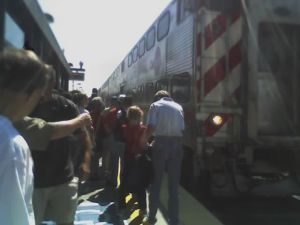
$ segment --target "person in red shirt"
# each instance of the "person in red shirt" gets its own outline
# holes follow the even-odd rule
[[[142,154],[145,153],[145,148],[146,128],[142,123],[143,115],[143,111],[137,106],[130,106],[127,111],[127,118],[128,122],[122,126],[122,137],[125,144],[124,166],[122,175],[121,176],[121,183],[119,189],[119,208],[122,212],[126,211],[125,206],[125,198],[128,193],[133,193],[137,200],[139,209],[142,216],[146,213],[146,187],[140,184],[140,168],[139,159]]]
[[[105,109],[104,110],[97,119],[97,124],[95,127],[95,137],[97,145],[97,147],[99,150],[102,157],[102,164],[104,171],[105,175],[105,179],[110,182],[113,180],[115,181],[114,176],[112,169],[113,170],[112,160],[113,148],[115,140],[114,139],[114,131],[116,127],[118,118],[117,117],[118,110],[118,105],[117,98],[112,97],[111,102],[111,106]]]
[[[92,159],[91,164],[91,172],[90,179],[92,180],[96,180],[100,179],[100,175],[101,175],[99,168],[99,162],[100,158],[102,155],[102,147],[101,138],[97,137],[96,132],[97,128],[98,120],[100,120],[102,113],[105,109],[105,105],[101,97],[94,97],[90,102],[87,108],[90,114],[92,121],[92,128],[91,133],[93,144],[94,144],[93,151]]]

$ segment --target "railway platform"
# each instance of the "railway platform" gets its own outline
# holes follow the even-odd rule
[[[129,225],[137,225],[142,224],[142,218],[139,214],[139,209],[136,208],[135,202],[131,195],[127,196],[126,203],[127,201],[127,208],[130,213],[128,219],[122,220],[113,201],[116,195],[114,191],[104,187],[100,182],[88,182],[81,186],[81,190],[78,207],[76,212],[75,221],[75,225],[122,225],[120,224]],[[202,203],[197,200],[182,187],[180,189],[180,211],[181,225],[223,225]],[[164,180],[162,187],[160,201],[160,205],[157,216],[157,225],[168,225],[166,217],[167,213],[167,201],[168,197],[166,180]]]

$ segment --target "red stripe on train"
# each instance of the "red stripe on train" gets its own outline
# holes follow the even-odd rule
[[[203,75],[204,83],[204,97],[214,88],[225,78],[226,74],[226,56],[224,56]],[[241,46],[242,43],[240,39],[230,50],[228,54],[229,60],[229,72],[231,72],[235,67],[241,63],[242,59]],[[215,25],[208,25],[206,29],[211,33],[205,36],[206,46],[207,44],[211,45],[222,34],[220,31],[225,28],[224,33],[226,29],[226,19],[224,15],[220,15],[210,24],[216,24],[218,23],[225,24],[221,30],[213,35],[210,28],[209,30],[208,27],[212,27]],[[242,15],[240,10],[238,10],[231,14],[231,24],[238,20]],[[202,80],[198,79],[196,82],[196,89],[198,90],[197,95],[197,101],[200,102],[201,100],[201,84]],[[198,33],[197,38],[197,57],[201,57],[201,35],[202,34]],[[224,22],[220,22],[221,19]]]
[[[236,66],[240,64],[242,60],[241,43],[242,43],[241,40],[239,41],[233,46],[232,47],[229,52],[229,70],[232,71]]]
[[[224,14],[220,14],[208,25],[205,28],[205,47],[206,49],[212,45],[223,33],[225,33],[227,26],[226,20],[226,16]]]
[[[239,9],[235,11],[231,14],[231,24],[232,24],[238,20],[242,15],[242,11],[243,10]]]
[[[204,94],[205,96],[221,82],[226,76],[226,57],[224,56],[204,74]],[[228,54],[229,60],[229,73],[237,66],[241,63],[242,59],[241,48],[241,41],[239,41],[231,48]],[[198,82],[197,80],[197,84],[201,82],[200,81]],[[197,86],[199,88],[200,88],[200,84],[199,87]]]
[[[205,73],[204,78],[204,93],[205,97],[214,87],[216,87],[219,82],[224,79],[224,78],[226,74],[226,58],[224,55],[218,62]]]

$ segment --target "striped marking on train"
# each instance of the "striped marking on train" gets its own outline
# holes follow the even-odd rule
[[[240,87],[241,77],[241,71],[242,55],[241,51],[242,45],[242,17],[241,10],[237,10],[230,15],[229,16],[218,12],[211,12],[203,8],[198,11],[197,17],[198,27],[197,25],[196,54],[196,61],[197,65],[196,70],[197,82],[196,80],[197,100],[198,103],[209,104],[221,107],[226,103],[238,104],[238,95]],[[220,111],[215,111],[211,110],[211,112],[205,112],[206,116],[204,120],[206,135],[215,137],[227,135],[226,131],[233,115],[229,113],[224,114]],[[223,122],[220,127],[214,126],[211,122],[211,117],[217,113],[223,115]],[[205,108],[200,107],[200,111]]]

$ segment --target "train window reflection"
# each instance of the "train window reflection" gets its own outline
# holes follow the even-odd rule
[[[171,83],[171,95],[173,99],[177,102],[181,103],[185,103],[189,101],[190,99],[191,81],[191,79],[189,75],[187,74],[183,74],[181,75],[176,75],[172,78]]]
[[[128,66],[129,68],[132,64],[132,54],[131,52],[128,56]]]
[[[125,63],[123,59],[121,66],[121,72],[123,73],[125,69]]]
[[[146,45],[148,51],[149,50],[154,46],[155,42],[155,27],[152,27],[147,34],[147,41]]]
[[[167,79],[163,79],[158,81],[157,80],[155,90],[157,91],[161,90],[165,90],[168,91],[169,87],[168,89],[169,84],[167,83],[169,83]]]
[[[4,36],[5,42],[13,47],[20,48],[22,48],[24,43],[24,38],[25,38],[23,30],[21,29],[15,21],[9,14],[5,12],[4,16],[5,16],[4,22],[5,20],[4,29]]]
[[[143,56],[145,52],[145,39],[144,38],[140,41],[139,46],[139,57]]]
[[[258,68],[260,72],[271,72],[276,73],[282,68],[288,68],[288,64],[290,63],[291,55],[293,51],[289,48],[289,40],[285,37],[283,35],[285,32],[281,29],[285,27],[278,24],[270,23],[261,23],[259,27],[259,31],[258,35],[259,45],[261,52],[258,58]],[[282,43],[282,45],[278,45],[278,43]]]
[[[137,46],[136,46],[133,51],[133,63],[137,61],[138,55],[138,50]]]
[[[185,0],[179,0],[178,3],[178,22],[181,22],[182,21],[190,15],[191,15],[192,11],[194,7],[193,6],[193,1]],[[200,4],[202,3],[198,3],[196,4]],[[197,2],[196,0],[195,2]]]
[[[258,70],[260,73],[257,80],[257,94],[259,99],[257,109],[258,115],[258,135],[276,135],[280,136],[284,135],[289,136],[299,135],[299,129],[300,125],[299,120],[299,113],[300,109],[299,94],[298,88],[300,84],[299,78],[299,73],[300,69],[299,64],[299,57],[300,47],[299,43],[300,33],[300,29],[299,25],[280,23],[262,22],[259,27],[258,40],[260,51],[258,59]]]
[[[170,13],[168,12],[164,14],[160,19],[158,23],[157,34],[157,38],[159,42],[161,40],[168,34],[170,22]]]

